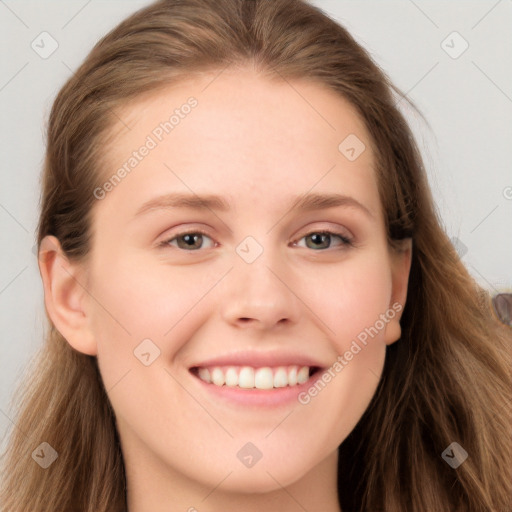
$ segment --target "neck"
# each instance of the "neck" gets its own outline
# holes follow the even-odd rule
[[[176,472],[168,467],[163,468],[160,463],[149,464],[149,461],[133,460],[126,453],[125,461],[127,484],[127,512],[167,512],[171,510],[180,510],[188,512],[251,512],[259,512],[263,510],[278,510],[282,512],[296,512],[301,509],[310,512],[341,512],[337,490],[337,466],[338,454],[336,450],[298,480],[288,485],[283,485],[268,472],[269,484],[276,490],[258,493],[246,493],[230,489],[230,478],[235,472],[226,471],[226,475],[219,475],[217,485],[205,485],[189,479],[184,475]]]

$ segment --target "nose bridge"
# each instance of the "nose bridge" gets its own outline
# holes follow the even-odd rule
[[[271,246],[270,241],[264,245],[252,237],[247,237],[236,248],[233,261],[234,267],[229,276],[229,284],[225,289],[225,294],[222,298],[222,313],[226,321],[233,323],[252,323],[269,328],[278,323],[291,322],[296,322],[298,318],[300,303],[293,291],[293,283],[289,283],[291,275],[284,259],[283,252]]]

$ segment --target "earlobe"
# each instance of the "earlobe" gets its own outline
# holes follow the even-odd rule
[[[400,320],[406,303],[408,284],[412,259],[412,239],[403,240],[400,250],[395,250],[391,256],[392,288],[391,298],[387,315],[390,319],[386,326],[386,332],[385,341],[388,346],[400,338],[401,332]]]
[[[63,251],[57,238],[53,236],[46,236],[40,243],[38,263],[44,289],[44,298],[46,309],[51,320],[57,329],[74,349],[88,355],[97,355],[97,347],[91,331],[86,305],[87,293],[79,278],[81,268],[75,263],[70,262]]]

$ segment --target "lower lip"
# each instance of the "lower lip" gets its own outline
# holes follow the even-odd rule
[[[298,402],[298,395],[313,386],[317,380],[321,378],[324,370],[319,370],[304,383],[292,386],[288,386],[280,388],[275,388],[264,390],[253,388],[247,389],[236,387],[224,386],[219,386],[204,381],[195,375],[191,374],[194,378],[202,387],[207,392],[219,399],[236,404],[263,407],[277,407],[286,405],[294,402]]]

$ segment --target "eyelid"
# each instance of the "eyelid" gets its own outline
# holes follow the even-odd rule
[[[294,238],[292,245],[296,248],[298,243],[304,238],[313,234],[326,234],[332,237],[337,237],[341,240],[341,244],[337,247],[353,247],[355,238],[349,231],[348,234],[343,232],[341,228],[322,227],[324,228],[310,228],[305,231],[299,236]],[[191,228],[185,229],[166,237],[161,242],[157,242],[157,246],[164,247],[169,247],[171,242],[177,238],[189,234],[200,234],[211,239],[214,245],[214,247],[207,248],[202,250],[212,249],[219,245],[217,241],[202,228],[195,228]],[[309,249],[313,252],[328,252],[335,249],[336,245],[334,248],[329,247],[329,248],[316,251]],[[175,248],[180,251],[185,252],[202,252],[201,249],[187,251],[180,248]]]
[[[211,239],[214,244],[214,246],[218,246],[218,242],[214,241],[216,240],[204,230],[200,228],[192,228],[190,229],[186,229],[165,237],[159,242],[157,242],[157,246],[169,246],[171,241],[181,236],[189,234],[200,234],[207,237]],[[177,249],[186,252],[197,252],[199,251],[185,251],[181,249]]]
[[[300,230],[300,236],[294,238],[297,240],[314,233],[328,233],[328,234],[340,236],[346,239],[353,240],[354,238],[350,230],[342,226],[337,225],[335,228],[331,225],[324,226],[317,227],[309,227],[304,230]]]
[[[331,229],[318,229],[316,230],[311,230],[307,232],[303,235],[297,238],[293,245],[298,246],[297,244],[304,238],[313,234],[324,234],[328,235],[332,238],[338,237],[341,241],[340,246],[329,247],[329,248],[316,251],[312,250],[312,252],[328,252],[336,249],[336,247],[340,248],[344,248],[351,247],[355,246],[354,239],[352,236],[348,236],[338,231]],[[308,249],[307,247],[300,247]]]

